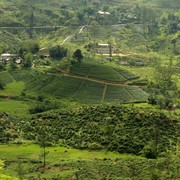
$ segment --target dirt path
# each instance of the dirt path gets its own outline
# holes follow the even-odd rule
[[[64,39],[60,45],[63,45],[68,39],[72,37],[72,35],[67,36],[65,39]],[[81,26],[78,32],[78,33],[82,33],[84,28],[87,26],[85,25],[83,26]]]
[[[103,91],[103,94],[101,102],[104,102],[105,97],[107,88],[107,84],[106,83]]]
[[[60,45],[62,45],[72,36],[67,36],[69,37],[66,37]]]
[[[87,26],[85,25],[81,27],[78,33],[82,33],[83,29]]]
[[[112,54],[112,56],[117,56],[122,57],[132,55],[130,54],[125,54],[120,53],[116,54]],[[98,55],[109,56],[109,54],[96,54]]]
[[[123,85],[127,85],[128,83],[128,81],[120,82],[116,82],[100,79],[99,79],[91,77],[87,77],[76,74],[73,74],[68,72],[64,70],[61,70],[60,68],[60,72],[64,74],[64,76],[72,77],[74,78],[78,78],[83,80],[87,80],[103,84],[110,85],[117,85],[115,86]]]

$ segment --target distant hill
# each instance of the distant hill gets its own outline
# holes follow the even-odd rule
[[[33,0],[29,1],[25,0],[1,0],[0,5],[0,52],[5,51],[14,51],[18,49],[16,45],[20,44],[20,42],[28,40],[30,38],[39,41],[42,46],[49,46],[54,43],[60,35],[60,41],[73,34],[68,33],[70,30],[85,25],[89,25],[87,33],[82,35],[87,40],[92,40],[96,39],[101,41],[105,38],[109,41],[111,37],[121,41],[121,38],[130,40],[127,44],[123,42],[123,49],[132,50],[128,47],[133,45],[129,42],[136,43],[131,40],[130,34],[139,38],[139,33],[145,32],[156,33],[153,37],[154,39],[156,37],[158,32],[157,25],[161,25],[164,20],[168,17],[167,13],[176,14],[173,20],[169,19],[165,23],[165,29],[170,27],[175,29],[165,32],[169,35],[170,33],[174,36],[178,29],[179,20],[178,19],[179,14],[177,10],[179,6],[178,0],[169,1],[165,0],[137,1],[139,0],[131,1],[117,0],[111,1],[91,0],[93,1],[83,0],[74,0],[73,3],[69,0],[58,0],[46,1],[39,0],[35,1]],[[111,28],[106,28],[106,26],[118,25],[116,24],[123,24],[125,28],[132,29],[131,24],[146,24],[145,29],[141,26],[134,29],[138,30],[138,34],[134,31],[132,32],[128,30],[124,35],[115,31]],[[154,42],[152,38],[152,44],[148,48],[158,49],[157,45],[167,44],[164,42]],[[142,47],[139,45],[132,46],[140,49],[144,52],[146,39],[141,37]],[[105,16],[98,13],[100,11],[107,11],[110,15]],[[83,41],[81,37],[80,40],[74,40],[75,44],[79,41]],[[107,30],[115,32],[110,34]],[[109,37],[104,37],[104,35],[109,35]],[[149,27],[146,27],[148,23]],[[169,26],[168,24],[174,24]],[[169,37],[170,40],[173,37]]]

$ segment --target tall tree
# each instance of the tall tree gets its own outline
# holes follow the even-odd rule
[[[33,57],[32,53],[29,53],[25,54],[23,61],[23,66],[27,68],[30,67],[32,67],[33,61]]]
[[[51,48],[50,48],[49,52],[50,56],[54,59],[61,59],[67,56],[67,49],[61,46],[56,46]]]
[[[46,159],[49,152],[45,150],[47,149],[45,148],[49,145],[48,143],[50,139],[48,132],[48,126],[42,121],[44,120],[38,122],[41,123],[40,126],[40,128],[38,134],[38,138],[37,140],[39,145],[42,149],[42,154],[41,154],[43,161],[43,165],[45,168],[46,164]]]
[[[83,56],[80,49],[77,49],[73,54],[73,58],[77,59],[80,63],[81,62],[83,58]]]
[[[34,19],[34,13],[32,9],[30,17],[30,21],[28,22],[30,22],[29,27],[29,34],[30,38],[33,38],[33,33]]]

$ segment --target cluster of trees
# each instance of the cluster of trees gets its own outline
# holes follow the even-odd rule
[[[50,48],[49,52],[51,57],[54,59],[61,59],[67,56],[67,52],[69,51],[65,48],[61,46],[55,46],[51,48]],[[84,58],[83,57],[82,53],[80,49],[78,49],[74,51],[72,58],[78,61],[80,61]]]
[[[148,87],[150,91],[149,103],[153,104],[158,105],[161,107],[159,108],[171,109],[175,109],[179,102],[178,101],[179,97],[180,99],[180,91],[179,91],[177,86],[173,79],[174,69],[174,68],[171,64],[167,66],[163,66],[158,63],[155,66],[155,71],[154,82],[151,82]]]
[[[177,121],[178,117],[172,115],[171,117],[164,113],[157,110],[140,109],[118,106],[104,106],[87,107],[74,111],[68,110],[64,110],[48,112],[37,116],[38,118],[34,117],[23,124],[21,128],[23,129],[25,136],[24,138],[34,140],[38,135],[39,130],[44,127],[48,130],[48,134],[50,137],[49,143],[60,143],[64,145],[69,145],[75,148],[84,149],[91,149],[95,150],[102,149],[107,149],[111,151],[116,151],[122,153],[131,153],[145,156],[148,158],[155,158],[162,155],[168,149],[172,150],[176,146],[178,135],[178,131],[179,127]],[[45,124],[41,125],[43,119]]]

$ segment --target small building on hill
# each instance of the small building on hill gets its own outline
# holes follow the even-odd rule
[[[102,11],[98,11],[98,14],[101,15],[110,15],[110,13],[108,12]]]
[[[110,50],[112,55],[113,54],[114,54],[118,52],[118,47],[116,45],[106,44],[97,44],[96,51],[97,54],[110,54]]]
[[[43,58],[49,58],[50,57],[49,50],[50,49],[44,48],[43,48],[39,50],[38,54]]]
[[[3,53],[2,55],[1,53],[0,61],[1,63],[6,64],[10,63],[13,58],[17,58],[18,55],[17,54]]]

